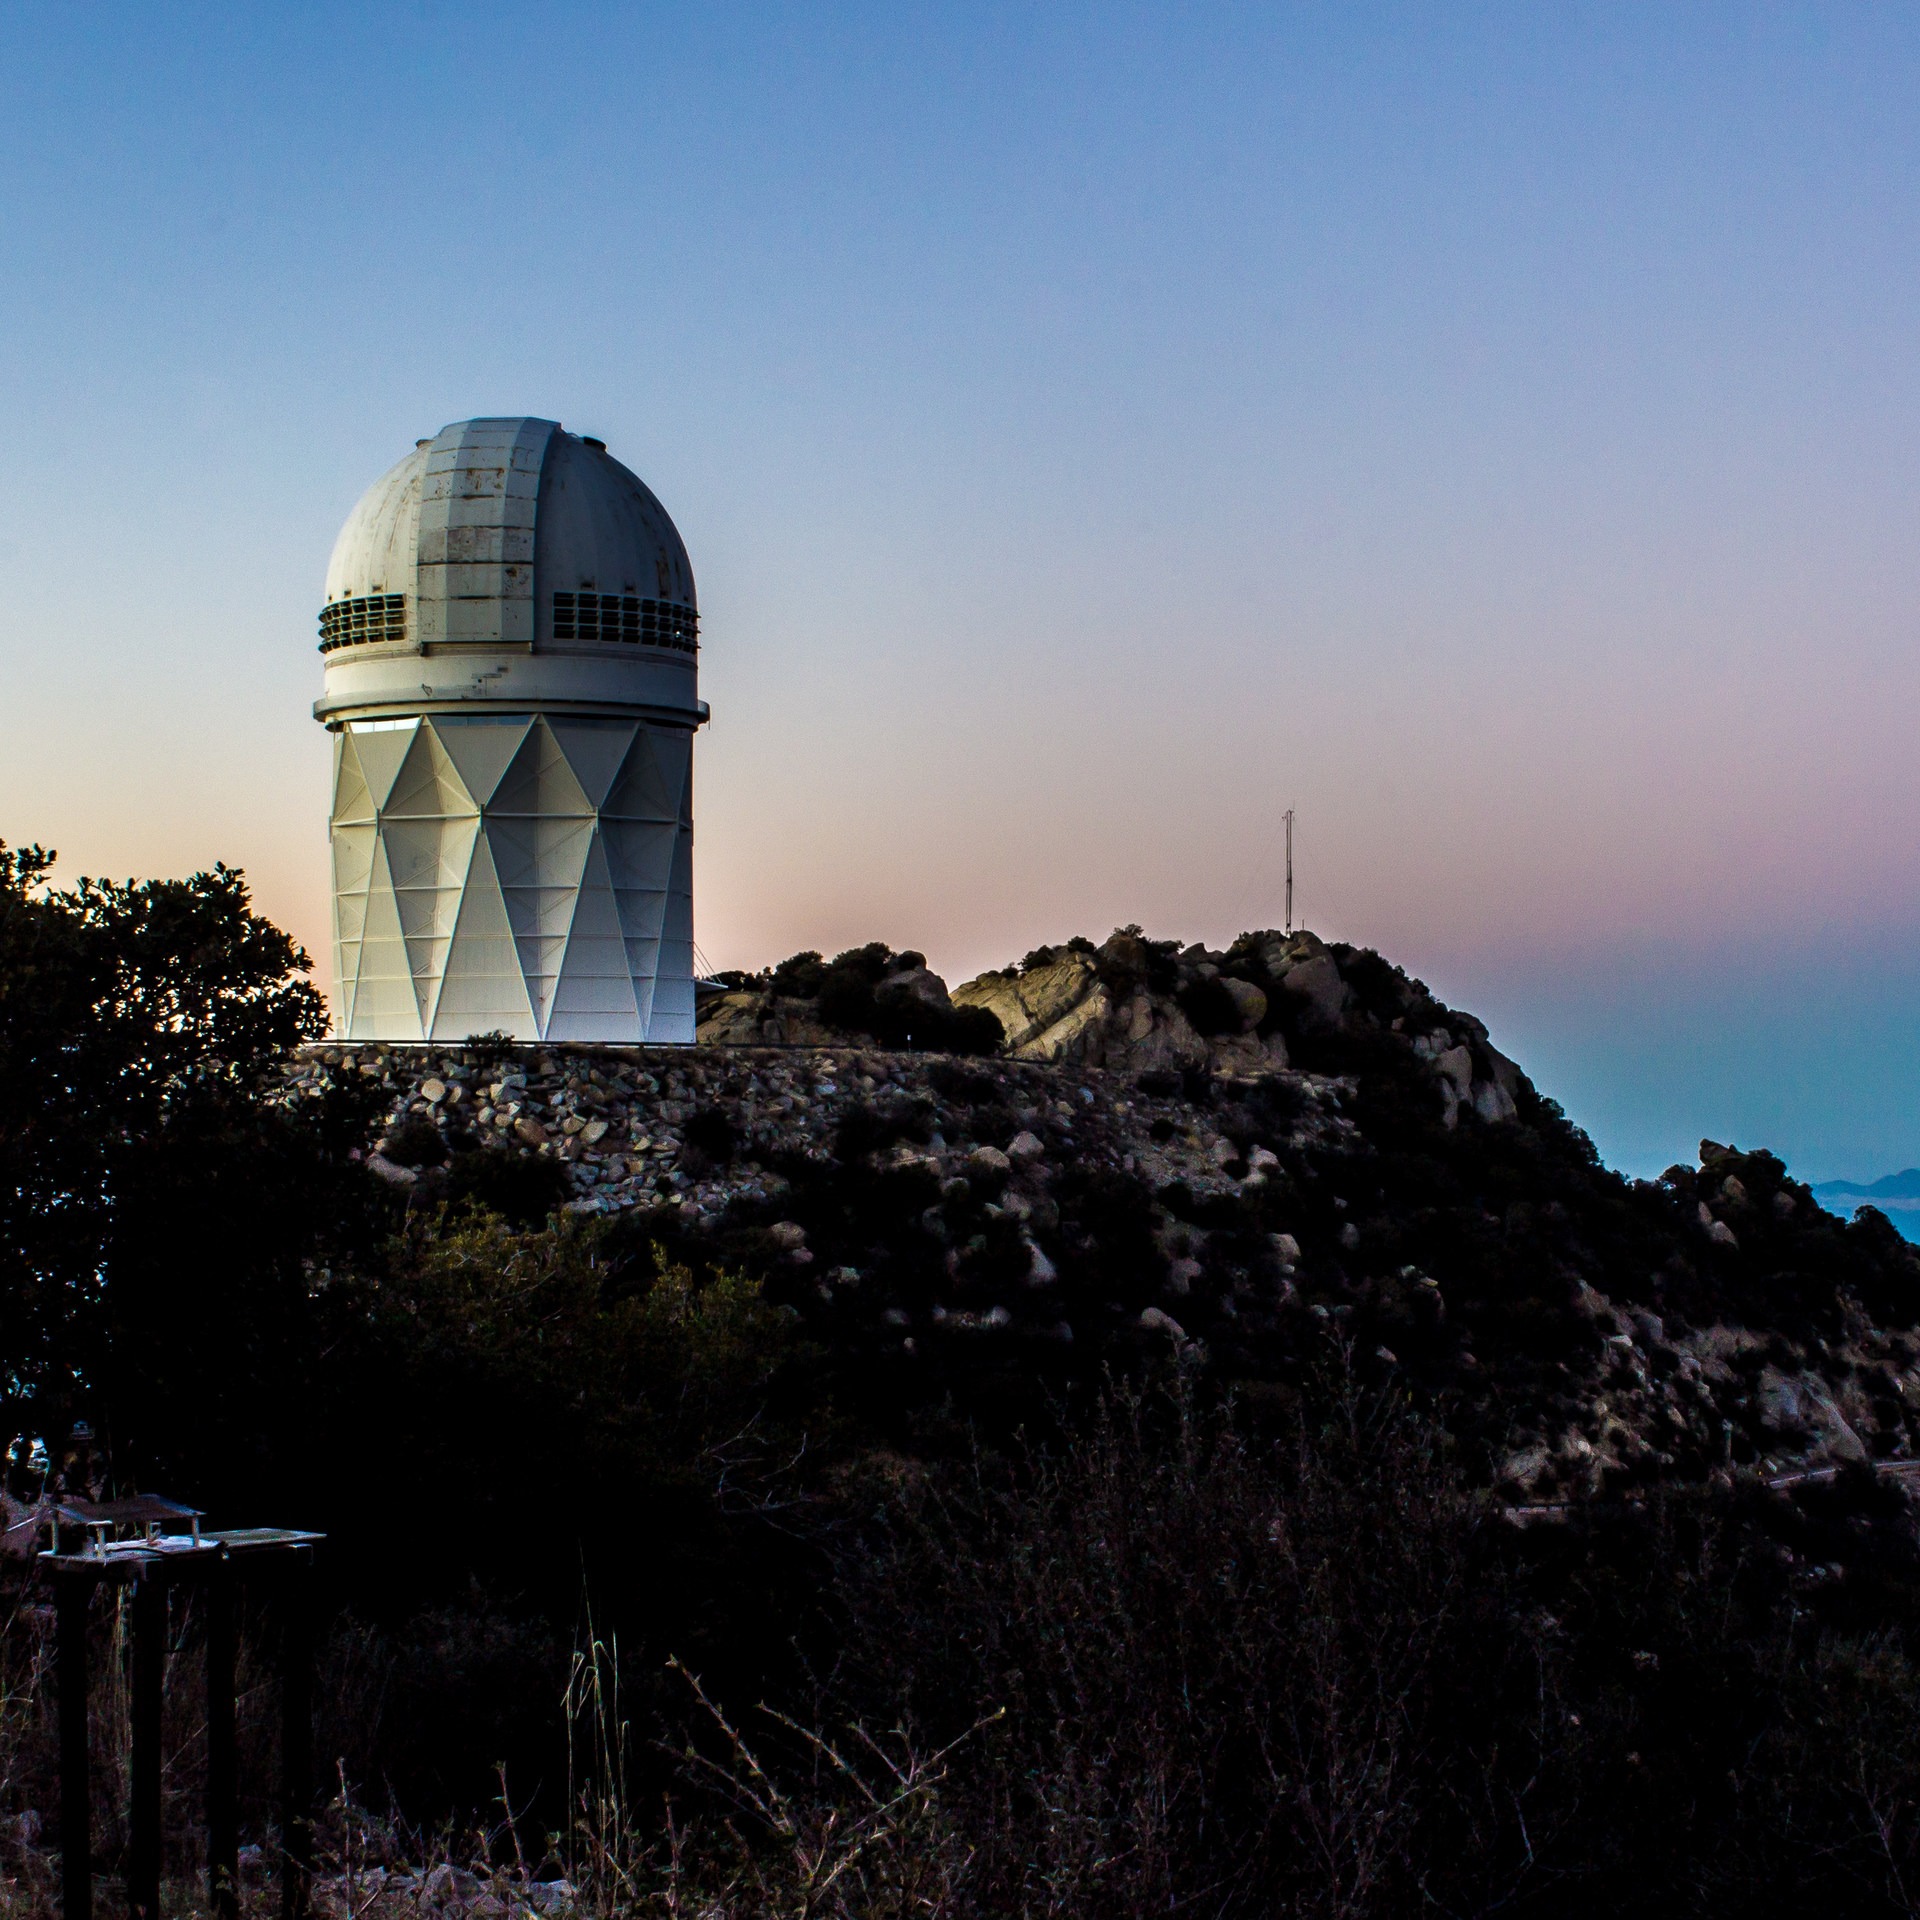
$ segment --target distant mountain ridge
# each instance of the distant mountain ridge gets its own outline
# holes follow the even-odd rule
[[[1866,1184],[1843,1180],[1835,1180],[1814,1184],[1812,1190],[1818,1198],[1848,1198],[1867,1201],[1888,1201],[1920,1203],[1920,1168],[1909,1168]]]
[[[1877,1205],[1905,1239],[1920,1244],[1920,1168],[1909,1168],[1868,1183],[1836,1180],[1813,1184],[1810,1190],[1819,1204],[1844,1217],[1861,1205]]]

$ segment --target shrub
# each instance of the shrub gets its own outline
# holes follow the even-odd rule
[[[783,997],[809,998],[818,993],[826,968],[821,953],[807,949],[790,957],[771,969],[767,984],[772,992]]]
[[[902,1140],[930,1141],[934,1120],[932,1104],[923,1100],[894,1099],[883,1103],[855,1104],[845,1110],[835,1132],[835,1151],[842,1159],[855,1160],[883,1151]]]
[[[447,1171],[447,1198],[454,1203],[471,1202],[520,1229],[539,1227],[565,1200],[571,1191],[564,1167],[556,1160],[492,1149],[455,1152]]]
[[[1075,1437],[1002,1468],[987,1459],[897,1503],[876,1569],[853,1573],[851,1646],[877,1724],[915,1726],[935,1746],[958,1740],[944,1802],[973,1855],[967,1912],[1031,1912],[1030,1889],[1045,1887],[1048,1913],[1401,1913],[1436,1898],[1443,1911],[1484,1911],[1526,1869],[1533,1805],[1565,1781],[1566,1724],[1534,1630],[1501,1613],[1497,1581],[1476,1582],[1473,1512],[1424,1431],[1401,1416],[1349,1402],[1268,1438],[1190,1403],[1117,1396]]]
[[[414,1168],[428,1168],[444,1165],[448,1158],[447,1144],[431,1119],[423,1115],[412,1115],[388,1134],[385,1157],[397,1165]]]
[[[966,1054],[997,1053],[1004,1043],[1004,1031],[997,1017],[988,1008],[943,1006],[906,998],[881,999],[874,989],[886,976],[891,951],[878,944],[837,956],[825,975],[818,995],[818,1016],[823,1024],[843,1032],[865,1036],[885,1046]]]
[[[977,1107],[993,1102],[998,1098],[1001,1090],[991,1075],[947,1061],[937,1061],[930,1066],[927,1073],[928,1083],[937,1094],[958,1104]]]
[[[740,1143],[738,1131],[725,1110],[715,1105],[698,1109],[688,1116],[683,1128],[683,1139],[686,1147],[699,1156],[702,1166],[723,1166],[730,1163],[738,1152]]]
[[[484,1069],[514,1059],[519,1045],[510,1034],[498,1029],[469,1035],[462,1043],[463,1048],[476,1068]]]

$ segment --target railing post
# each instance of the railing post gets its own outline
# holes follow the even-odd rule
[[[314,1641],[311,1550],[303,1548],[293,1555],[285,1577],[282,1691],[282,1920],[304,1920],[312,1867],[312,1704]]]
[[[132,1648],[130,1830],[127,1894],[131,1920],[160,1920],[160,1888],[162,1864],[162,1712],[167,1623],[167,1583],[158,1566],[143,1568],[132,1589]]]
[[[56,1576],[56,1660],[59,1694],[63,1920],[92,1920],[92,1881],[88,1707],[88,1607],[95,1582],[85,1574],[62,1573]]]
[[[206,1821],[208,1838],[208,1902],[215,1920],[236,1920],[238,1909],[238,1816],[236,1701],[237,1624],[235,1571],[229,1562],[211,1569],[207,1582],[206,1709],[207,1729]]]

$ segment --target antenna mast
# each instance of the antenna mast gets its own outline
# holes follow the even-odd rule
[[[1293,843],[1294,809],[1289,808],[1284,814],[1285,844],[1285,930],[1290,935],[1293,929],[1294,902]]]

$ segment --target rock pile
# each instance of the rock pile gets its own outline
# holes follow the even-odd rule
[[[389,1100],[384,1126],[365,1152],[366,1165],[380,1180],[430,1197],[445,1183],[435,1178],[457,1155],[479,1152],[551,1161],[567,1173],[576,1214],[667,1206],[693,1222],[784,1192],[791,1182],[775,1167],[798,1156],[830,1168],[843,1150],[844,1129],[865,1119],[897,1133],[891,1165],[926,1165],[945,1175],[968,1163],[1002,1171],[1067,1155],[1080,1170],[1132,1173],[1157,1188],[1182,1180],[1197,1194],[1225,1193],[1274,1162],[1271,1148],[1256,1148],[1262,1164],[1243,1164],[1238,1148],[1195,1119],[1179,1082],[1130,1083],[1093,1068],[1053,1072],[1029,1062],[996,1062],[961,1068],[944,1056],[844,1048],[557,1048],[504,1062],[464,1049],[308,1046],[289,1067],[279,1098],[295,1104],[349,1075],[375,1083]],[[1274,1076],[1270,1088],[1296,1116],[1277,1138],[1294,1150],[1338,1139],[1353,1129],[1339,1111],[1343,1083],[1335,1077],[1291,1073]]]
[[[955,1005],[984,1007],[999,1018],[1013,1057],[1053,1062],[1073,1061],[1131,1071],[1204,1068],[1227,1074],[1259,1073],[1288,1065],[1287,1032],[1302,1025],[1333,1033],[1366,1018],[1333,950],[1311,933],[1248,933],[1225,952],[1148,941],[1135,929],[1123,929],[1097,948],[1085,940],[1035,951],[1017,968],[988,973],[954,990]],[[1491,1046],[1479,1022],[1455,1015],[1453,1032],[1438,1024],[1407,1035],[1415,1056],[1430,1064],[1445,1101],[1445,1125],[1452,1127],[1463,1102],[1488,1121],[1513,1119],[1520,1070]],[[1393,1019],[1394,1031],[1407,1030],[1404,1012]]]

